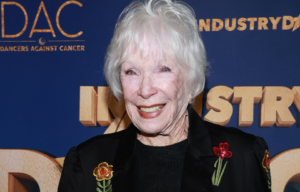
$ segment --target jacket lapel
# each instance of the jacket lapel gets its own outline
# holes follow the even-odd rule
[[[205,126],[203,121],[191,107],[189,110],[189,120],[188,141],[188,145],[186,151],[182,178],[181,187],[181,192],[187,192],[185,191],[194,192],[205,192],[212,191],[212,187],[211,178],[213,174],[214,168],[213,161],[214,163],[215,158],[213,150],[210,136],[208,128]]]
[[[125,132],[118,146],[114,162],[114,175],[112,181],[113,191],[116,192],[123,192],[136,191],[134,190],[135,182],[135,168],[136,170],[135,163],[135,156],[134,152],[136,137],[137,137],[137,133],[136,129],[132,123]]]

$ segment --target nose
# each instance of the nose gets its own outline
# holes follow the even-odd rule
[[[137,93],[139,97],[140,96],[145,99],[147,99],[154,95],[158,93],[158,91],[156,87],[154,86],[153,81],[151,75],[145,75],[143,78],[138,91]]]

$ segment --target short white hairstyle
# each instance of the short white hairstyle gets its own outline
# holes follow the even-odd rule
[[[149,41],[150,50],[152,41],[155,45],[155,49],[159,49],[160,53],[158,57],[163,58],[167,55],[174,59],[177,64],[186,69],[188,74],[185,79],[188,90],[191,94],[193,99],[203,91],[205,83],[205,72],[207,67],[206,52],[202,41],[199,35],[198,26],[193,9],[185,3],[180,1],[166,0],[145,0],[144,2],[140,1],[134,1],[126,7],[120,15],[116,24],[113,37],[107,51],[105,62],[104,71],[107,83],[119,101],[123,93],[120,79],[121,65],[133,51],[140,50],[143,56],[143,45],[145,36]]]

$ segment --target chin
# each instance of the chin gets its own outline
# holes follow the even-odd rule
[[[169,120],[169,118],[161,116],[154,118],[144,118],[139,115],[140,114],[134,114],[137,115],[136,118],[132,118],[132,121],[135,126],[143,133],[149,135],[156,135],[162,133],[167,128]]]
[[[140,133],[143,133],[147,135],[157,135],[161,133],[162,133],[162,132],[164,128],[162,127],[156,127],[158,126],[154,127],[155,126],[148,127],[144,127],[138,126],[140,127],[136,127],[142,132]]]

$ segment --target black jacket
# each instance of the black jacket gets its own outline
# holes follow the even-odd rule
[[[181,185],[181,192],[265,192],[270,191],[270,172],[265,165],[268,160],[263,161],[268,157],[264,157],[268,149],[267,145],[263,139],[250,134],[245,133],[235,128],[228,128],[203,121],[193,109],[189,109],[189,118],[188,143],[186,150]],[[106,162],[110,165],[113,165],[113,175],[111,179],[112,192],[135,192],[135,143],[137,136],[137,130],[132,123],[127,130],[111,134],[97,136],[88,140],[76,147],[71,148],[66,157],[58,190],[60,192],[97,192],[97,183],[96,178],[93,174],[93,170],[102,162]],[[224,159],[218,173],[218,163],[222,160],[216,155],[221,142],[229,144],[229,151]],[[213,185],[212,176],[222,176],[218,186]],[[216,152],[213,151],[214,146]]]

